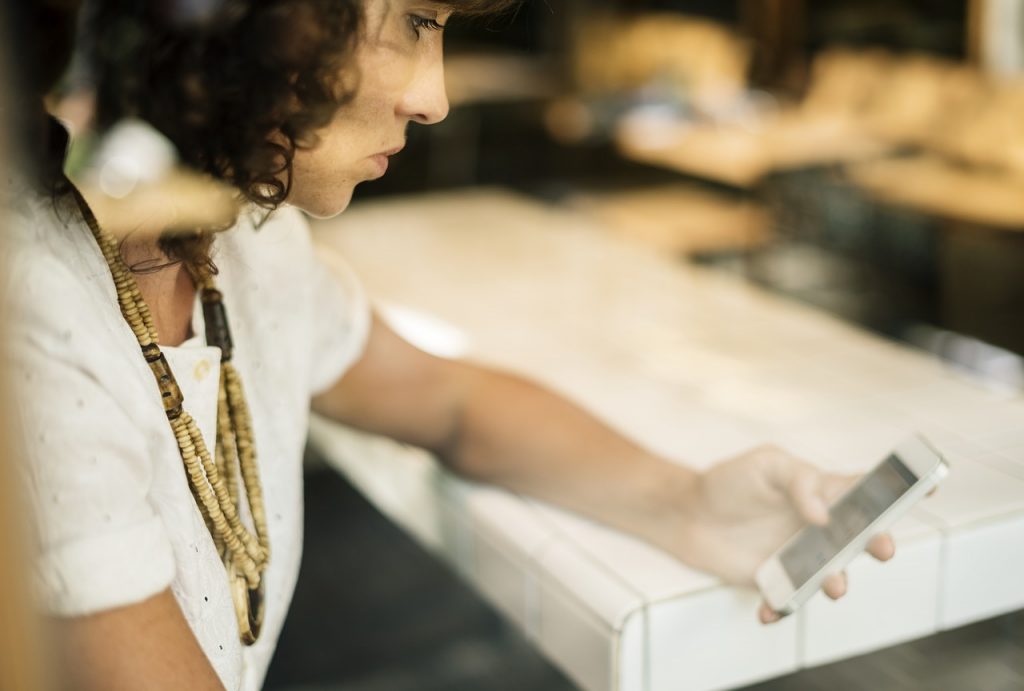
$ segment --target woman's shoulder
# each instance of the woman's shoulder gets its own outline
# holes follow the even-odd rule
[[[113,317],[119,314],[111,276],[77,210],[43,199],[29,204],[21,211],[8,216],[8,240],[5,244],[0,284],[0,296],[5,324],[5,338],[10,342],[22,341],[51,356],[84,362],[102,352],[110,354],[124,341]]]

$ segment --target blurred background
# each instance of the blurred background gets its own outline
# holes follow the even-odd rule
[[[1020,392],[1024,384],[1024,2],[1008,0],[529,0],[513,15],[473,22],[452,21],[446,32],[451,115],[439,126],[411,129],[407,147],[384,179],[359,186],[355,200],[500,185],[588,215],[603,229],[672,257],[736,275],[891,338],[924,348],[1000,390]],[[573,685],[449,571],[388,522],[341,478],[310,457],[307,484],[307,555],[291,615],[266,685],[270,689],[393,691],[433,689],[572,689]],[[760,686],[764,689],[1024,688],[1024,618],[1018,613],[857,659],[809,670]],[[54,106],[71,125],[86,121],[91,105],[88,75],[72,71]],[[72,153],[71,166],[86,165],[91,145],[85,137]]]

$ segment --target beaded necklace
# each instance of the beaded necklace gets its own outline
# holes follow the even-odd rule
[[[195,421],[183,407],[183,396],[158,342],[158,335],[149,309],[142,297],[134,277],[122,258],[115,238],[102,229],[80,192],[71,186],[76,201],[111,271],[121,311],[136,337],[143,355],[157,382],[167,417],[179,447],[191,490],[226,569],[242,642],[249,646],[258,639],[264,613],[264,575],[270,555],[266,516],[257,466],[250,415],[238,373],[232,362],[232,343],[222,296],[215,286],[209,270],[195,277],[200,293],[208,344],[221,348],[221,360],[218,398],[216,454],[213,459]],[[242,481],[255,532],[251,532],[240,517],[239,474]]]

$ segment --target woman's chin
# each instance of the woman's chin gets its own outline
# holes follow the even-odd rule
[[[309,199],[304,199],[294,195],[287,201],[291,205],[300,209],[314,218],[323,219],[334,217],[347,209],[352,199],[353,186],[345,186],[333,189],[328,193],[321,194]]]

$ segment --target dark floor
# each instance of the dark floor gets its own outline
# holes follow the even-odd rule
[[[372,691],[494,691],[574,689],[572,685],[445,566],[428,554],[373,508],[359,493],[331,470],[315,470],[306,476],[306,534],[302,571],[289,616],[266,682],[266,689]]]
[[[267,690],[292,691],[572,691],[576,688],[442,564],[430,556],[374,509],[345,481],[330,470],[316,470],[307,475],[305,557],[294,602],[266,683]],[[798,673],[752,687],[747,691],[904,691],[924,689],[939,691],[1024,691],[1024,611],[865,656]]]

